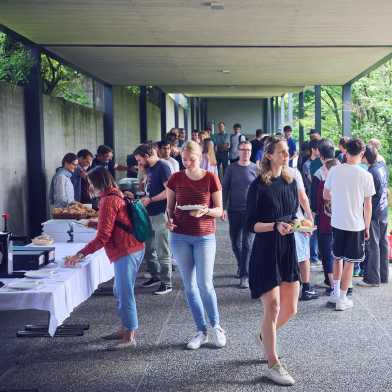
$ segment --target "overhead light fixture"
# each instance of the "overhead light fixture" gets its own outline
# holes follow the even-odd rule
[[[211,10],[223,10],[224,8],[224,3],[219,1],[211,1],[209,2],[205,2],[204,5],[209,6]]]
[[[231,71],[227,69],[222,69],[218,71],[225,74],[227,74],[231,73]]]

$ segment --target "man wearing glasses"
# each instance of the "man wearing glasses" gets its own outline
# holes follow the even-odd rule
[[[252,146],[249,141],[240,141],[238,148],[239,160],[229,165],[224,176],[223,183],[223,201],[224,211],[222,219],[226,220],[228,217],[229,223],[230,237],[234,254],[236,258],[238,267],[237,276],[240,280],[240,288],[245,289],[249,287],[249,262],[252,245],[255,234],[250,233],[246,224],[246,207],[247,195],[250,184],[254,181],[257,176],[257,168],[256,164],[250,161]]]

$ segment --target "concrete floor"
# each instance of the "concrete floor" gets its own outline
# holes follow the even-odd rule
[[[238,281],[233,276],[236,269],[230,247],[226,225],[220,224],[217,237],[218,251],[215,272],[215,284],[219,302],[222,324],[228,335],[228,347],[219,350],[207,346],[197,351],[184,350],[184,342],[195,333],[193,323],[186,305],[180,282],[176,274],[176,291],[164,297],[154,296],[151,289],[137,291],[140,326],[137,348],[133,351],[112,352],[106,349],[108,344],[99,338],[115,329],[118,324],[113,297],[93,296],[74,311],[69,322],[89,322],[91,327],[81,338],[45,338],[23,339],[15,337],[15,331],[27,322],[46,320],[46,314],[34,311],[12,312],[0,312],[0,391],[33,390],[42,391],[139,391],[276,391],[282,389],[262,377],[266,365],[260,361],[260,351],[254,343],[254,335],[258,328],[261,309],[259,302],[250,299],[249,291],[237,289]],[[392,319],[392,291],[389,285],[381,288],[357,288],[354,294],[355,308],[346,312],[336,312],[325,307],[326,297],[300,304],[297,317],[279,332],[279,352],[297,382],[290,391],[392,391]],[[322,275],[316,272],[312,278],[319,281]]]

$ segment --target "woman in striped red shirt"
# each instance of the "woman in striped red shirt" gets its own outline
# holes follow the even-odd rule
[[[215,218],[221,217],[223,212],[222,203],[222,194],[221,185],[217,176],[200,168],[201,152],[200,146],[195,141],[189,141],[182,150],[182,159],[185,169],[172,175],[167,183],[167,199],[168,227],[171,232],[170,241],[171,249],[178,265],[183,282],[188,303],[197,327],[197,333],[187,345],[187,349],[197,349],[208,342],[207,327],[205,316],[206,310],[212,329],[213,343],[218,347],[224,347],[226,343],[225,333],[220,324],[217,299],[213,283],[213,271],[215,259],[216,247],[215,233],[216,229]],[[177,207],[186,205],[199,205],[204,207],[193,211],[184,211]]]

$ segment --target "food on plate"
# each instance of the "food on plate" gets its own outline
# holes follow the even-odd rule
[[[50,236],[46,234],[42,234],[42,235],[36,237],[32,239],[32,243],[35,245],[48,246],[53,244],[54,242],[54,241]]]
[[[181,206],[177,205],[176,208],[177,208],[184,211],[195,211],[200,210],[206,207],[204,206],[206,205],[183,205]]]
[[[316,228],[313,224],[313,222],[307,219],[296,219],[290,223],[292,227],[293,231],[304,232],[309,232],[309,233],[313,232]]]
[[[96,218],[98,215],[97,211],[83,204],[78,202],[73,202],[68,207],[64,208],[53,208],[52,215],[54,219],[83,219]]]

